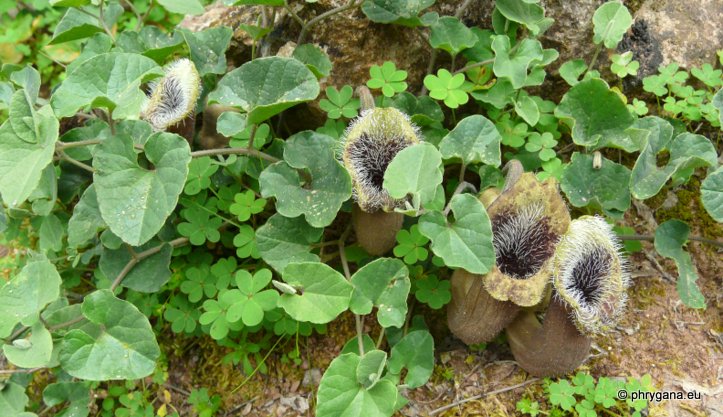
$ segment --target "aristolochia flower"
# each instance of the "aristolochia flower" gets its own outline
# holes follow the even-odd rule
[[[615,325],[626,304],[626,290],[629,284],[629,276],[626,263],[620,252],[621,246],[617,240],[611,226],[600,217],[584,216],[573,221],[568,231],[562,238],[557,248],[553,265],[553,283],[557,296],[568,305],[577,328],[582,333],[588,335],[599,333]]]
[[[549,269],[558,239],[567,230],[570,220],[569,213],[558,191],[556,182],[552,179],[540,183],[532,173],[526,173],[521,175],[515,184],[496,199],[487,210],[491,220],[496,260],[496,264],[492,271],[483,277],[485,287],[493,298],[502,301],[511,301],[520,306],[531,306],[539,303],[544,295],[549,279]]]
[[[180,59],[169,64],[165,68],[165,75],[159,80],[150,84],[150,97],[144,104],[141,114],[141,118],[149,122],[155,130],[165,130],[172,126],[177,124],[193,113],[198,98],[201,90],[201,83],[199,74],[194,65],[189,59]]]
[[[384,175],[389,164],[399,151],[420,141],[416,127],[412,125],[408,117],[399,110],[392,108],[375,108],[363,112],[349,127],[342,142],[342,156],[343,162],[351,176],[353,184],[353,195],[358,205],[363,211],[372,213],[381,210],[390,211],[401,205],[403,201],[393,199],[383,187]]]

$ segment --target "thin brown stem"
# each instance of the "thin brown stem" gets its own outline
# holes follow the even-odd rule
[[[506,392],[529,385],[536,382],[540,380],[539,378],[533,378],[519,384],[491,391],[473,396],[450,404],[439,408],[434,410],[429,413],[430,416],[438,414],[442,412],[460,405],[467,402],[476,400],[490,396],[495,395]]]
[[[304,25],[302,27],[301,31],[297,40],[297,45],[302,44],[306,37],[306,35],[311,28],[322,20],[334,15],[359,6],[362,4],[362,1],[350,0],[347,4],[328,11],[312,19]]]
[[[59,150],[58,153],[59,158],[80,168],[92,173],[95,172],[94,168],[67,155],[63,150]]]
[[[131,252],[132,257],[117,276],[110,287],[111,291],[115,290],[120,285],[122,281],[133,268],[140,262],[146,258],[158,253],[167,243],[173,247],[177,247],[182,246],[188,243],[189,239],[185,237],[181,237],[168,242],[165,242],[159,245],[139,253]]]

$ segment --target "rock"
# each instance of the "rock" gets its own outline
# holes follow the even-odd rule
[[[634,24],[619,46],[620,51],[631,50],[635,59],[641,63],[637,79],[630,79],[633,86],[639,85],[644,77],[656,73],[659,65],[675,63],[688,70],[706,63],[714,65],[716,60],[716,51],[723,43],[723,28],[720,20],[723,15],[723,3],[719,0],[698,0],[695,4],[670,0],[647,0],[634,16]]]
[[[302,386],[307,387],[315,387],[319,385],[322,376],[321,371],[317,368],[313,368],[306,371],[303,378],[302,382]]]

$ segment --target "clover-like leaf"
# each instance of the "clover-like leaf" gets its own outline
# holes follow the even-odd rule
[[[612,49],[616,47],[632,24],[633,19],[627,8],[619,1],[608,1],[597,9],[593,16],[593,21],[594,31],[593,42],[596,44],[604,43],[605,47]]]
[[[61,279],[54,265],[44,258],[37,258],[29,261],[16,276],[0,288],[0,337],[7,337],[17,323],[21,322],[25,325],[32,325],[38,320],[39,314],[48,304],[56,300],[60,294]]]
[[[209,94],[209,101],[240,108],[248,113],[247,124],[257,124],[264,121],[286,109],[303,102],[315,99],[319,93],[319,84],[313,73],[302,63],[296,59],[276,57],[269,57],[252,60],[226,74],[219,82],[216,90]]]
[[[191,159],[190,151],[187,141],[178,135],[162,132],[152,134],[145,145],[145,156],[155,166],[150,170],[140,165],[130,137],[120,136],[104,141],[98,146],[93,163],[95,170],[94,181],[98,186],[96,190],[99,208],[103,219],[114,233],[124,241],[134,246],[139,246],[151,239],[162,227],[166,219],[176,207],[179,196],[184,186],[188,172],[188,165]]]
[[[564,410],[570,411],[577,402],[574,396],[575,391],[574,387],[570,385],[569,381],[565,380],[560,380],[560,381],[551,383],[549,386],[550,397],[549,397],[551,405],[557,405]]]
[[[163,74],[162,69],[151,59],[138,54],[111,52],[94,56],[85,61],[72,71],[53,94],[51,100],[51,104],[55,113],[59,117],[68,117],[73,115],[81,108],[86,106],[106,108],[113,112],[113,119],[120,119],[130,117],[137,117],[146,96],[140,89],[141,84],[155,77]]]
[[[407,373],[404,380],[404,384],[409,388],[416,388],[425,384],[429,379],[432,374],[434,367],[434,341],[430,333],[425,330],[416,330],[410,332],[397,343],[392,348],[388,366],[391,373],[400,375],[403,367],[407,369]]]
[[[110,290],[98,290],[86,296],[82,304],[82,315],[91,322],[82,329],[72,329],[64,336],[60,346],[59,358],[62,369],[74,377],[93,381],[135,379],[150,375],[155,368],[160,352],[154,333],[147,318],[133,304],[115,297]]]
[[[468,102],[469,98],[463,87],[465,81],[465,77],[463,73],[453,75],[445,69],[439,69],[437,75],[429,74],[424,79],[424,85],[429,89],[431,97],[437,100],[443,100],[446,106],[453,109]]]
[[[463,50],[474,46],[477,42],[477,36],[456,17],[449,16],[445,16],[438,19],[435,23],[430,26],[430,34],[429,41],[432,47],[436,49],[441,49],[446,51],[452,55],[456,55]]]
[[[367,86],[372,89],[381,89],[384,96],[389,97],[395,96],[394,94],[405,91],[407,88],[407,83],[403,81],[407,79],[407,72],[403,70],[398,70],[393,62],[389,61],[385,61],[381,66],[376,65],[372,65],[369,70],[371,78],[367,83]]]
[[[279,296],[278,292],[272,289],[265,289],[271,281],[272,274],[268,269],[262,268],[254,273],[253,276],[247,271],[243,270],[238,271],[235,276],[235,283],[238,289],[233,291],[237,291],[239,295],[234,303],[228,308],[227,318],[229,322],[243,321],[244,325],[249,326],[254,326],[260,324],[264,317],[264,312],[269,311],[276,308]]]
[[[652,116],[637,120],[635,127],[649,130],[650,134],[632,170],[630,185],[631,192],[634,197],[641,200],[649,198],[657,194],[668,180],[680,172],[689,172],[698,167],[707,166],[715,166],[717,162],[717,154],[713,145],[705,136],[684,132],[673,139],[673,126],[666,121],[657,117]],[[657,154],[667,148],[670,153],[669,161],[665,166],[659,167],[657,163]]]
[[[268,167],[261,173],[259,180],[263,197],[275,197],[277,211],[285,217],[296,217],[303,214],[309,224],[315,227],[325,227],[332,223],[343,202],[351,197],[351,180],[347,171],[334,157],[334,147],[336,142],[333,138],[310,131],[303,131],[287,139],[284,149],[284,160]]]
[[[701,198],[703,205],[712,218],[719,222],[723,222],[723,167],[719,167],[714,171],[709,173],[705,179],[701,184]]]
[[[439,145],[439,149],[441,154],[444,159],[449,159],[455,157],[459,158],[467,165],[475,163],[483,163],[487,165],[499,166],[501,162],[500,157],[500,148],[501,136],[492,122],[488,119],[481,115],[472,115],[461,120],[442,140]]]
[[[384,174],[383,186],[393,198],[400,199],[412,194],[413,208],[417,209],[423,205],[432,202],[436,193],[438,185],[442,183],[442,156],[434,146],[426,142],[422,142],[408,147],[398,152],[389,164]]]
[[[576,207],[584,207],[590,204],[597,204],[605,210],[612,210],[623,212],[629,208],[631,202],[630,193],[627,186],[630,181],[630,170],[626,167],[602,157],[602,163],[599,169],[593,168],[593,156],[576,152],[572,156],[571,162],[564,170],[560,186],[572,205]]]
[[[312,262],[319,261],[319,257],[311,252],[311,245],[319,240],[324,230],[310,226],[302,216],[294,218],[288,218],[277,213],[270,217],[265,224],[257,230],[258,249],[263,259],[276,270],[280,272],[290,263],[297,262]]]
[[[356,353],[346,353],[334,359],[331,363],[321,379],[317,397],[317,417],[334,417],[338,416],[353,417],[387,417],[393,414],[398,394],[396,385],[387,379],[380,380],[369,389],[360,384],[357,379],[357,370],[362,360]]]
[[[20,89],[12,95],[7,121],[0,126],[0,193],[5,204],[11,207],[17,207],[25,201],[37,187],[40,182],[43,171],[52,161],[58,136],[59,123],[49,106],[45,106],[36,111],[24,90]]]
[[[689,226],[685,223],[677,219],[673,219],[660,224],[656,230],[654,244],[656,250],[660,255],[674,260],[679,273],[676,287],[681,301],[688,307],[701,309],[706,307],[705,299],[696,283],[698,275],[692,262],[690,254],[683,249],[683,247],[687,241],[690,230]]]
[[[416,285],[415,298],[419,301],[426,304],[433,309],[439,309],[451,301],[451,292],[450,290],[451,284],[449,280],[440,280],[434,275],[429,275],[421,279],[416,281],[415,284]]]
[[[327,323],[349,308],[350,299],[353,288],[351,284],[337,271],[325,264],[313,262],[306,262],[302,263],[291,263],[283,270],[282,277],[285,282],[298,289],[299,294],[282,294],[277,304],[283,309],[295,320],[320,324]]]
[[[329,118],[336,119],[343,117],[350,119],[356,117],[358,114],[358,110],[360,107],[360,102],[358,98],[353,98],[353,91],[351,86],[345,84],[340,91],[332,86],[326,88],[325,92],[328,99],[324,99],[320,100],[319,105],[321,109],[327,112]]]
[[[638,150],[638,146],[634,143],[626,129],[630,127],[635,119],[630,113],[618,94],[608,88],[607,82],[594,78],[578,83],[565,94],[555,110],[555,116],[568,121],[572,126],[572,138],[576,144],[596,149],[607,146],[620,148],[630,152]]]
[[[442,213],[434,211],[426,213],[420,218],[419,225],[420,231],[432,241],[431,249],[438,256],[442,258],[448,267],[460,267],[472,273],[479,274],[486,274],[495,263],[495,256],[492,241],[491,223],[484,207],[474,196],[467,194],[460,194],[453,197],[449,204],[455,218],[454,222],[449,222]]]
[[[373,306],[377,306],[377,318],[382,327],[403,327],[407,312],[407,298],[411,285],[407,268],[400,260],[385,258],[380,258],[360,268],[351,278],[351,282],[354,287],[350,304],[350,310],[356,314],[370,314]]]

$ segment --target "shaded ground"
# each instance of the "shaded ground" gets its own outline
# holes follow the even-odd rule
[[[650,373],[657,390],[696,391],[703,395],[702,401],[664,402],[651,405],[648,416],[723,416],[723,321],[721,317],[723,256],[712,247],[695,242],[687,245],[700,274],[699,284],[708,304],[705,311],[687,309],[680,301],[674,283],[677,274],[673,262],[655,256],[652,242],[643,242],[643,252],[634,254],[630,260],[633,283],[631,287],[629,308],[616,329],[606,336],[595,340],[591,357],[578,369],[588,371],[595,377],[639,377]],[[193,347],[184,355],[171,355],[169,362],[170,381],[178,387],[209,387],[222,395],[227,416],[313,416],[315,389],[322,372],[339,352],[344,343],[354,335],[353,319],[347,315],[329,324],[328,335],[316,335],[301,341],[302,366],[282,362],[282,355],[275,353],[268,358],[269,375],[255,375],[234,394],[227,394],[243,382],[244,376],[238,370],[204,358],[219,358],[225,350],[208,341]],[[534,381],[516,365],[505,343],[493,343],[483,350],[471,350],[459,342],[452,342],[444,327],[443,312],[426,312],[427,323],[432,323],[437,346],[435,372],[427,385],[407,393],[411,401],[398,415],[409,416],[516,416],[515,403],[524,396],[540,401],[543,410],[547,409],[540,381]],[[662,202],[648,201],[656,213],[643,204],[627,213],[626,223],[635,227],[637,233],[648,234],[654,229],[650,221],[663,221],[680,211],[687,212],[693,227],[692,233],[721,239],[721,225],[707,223],[696,199],[688,201],[676,197],[673,205],[668,195]],[[498,390],[506,392],[463,403],[442,411],[438,409],[471,397]],[[376,337],[379,329],[367,326],[366,330]],[[281,351],[291,351],[292,340]],[[506,389],[520,384],[526,385],[510,390]]]

